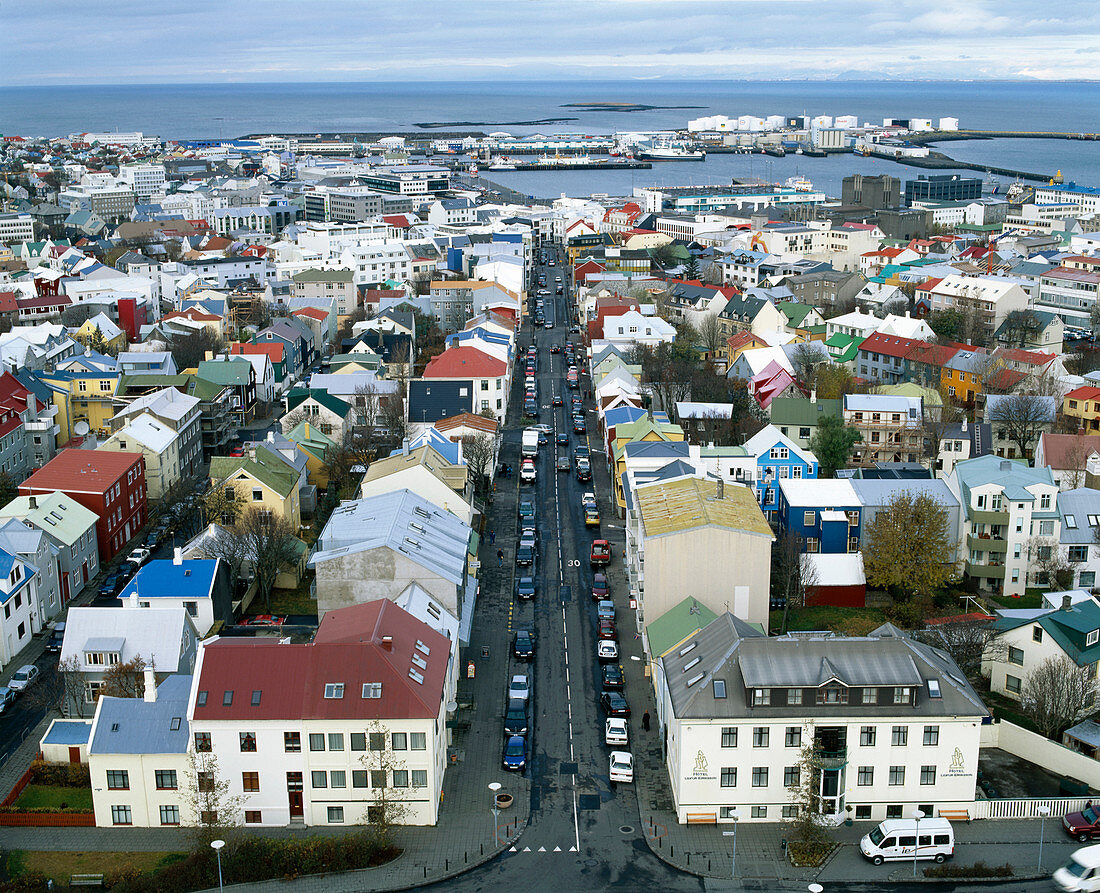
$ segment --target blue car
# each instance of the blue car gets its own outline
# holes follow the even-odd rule
[[[502,763],[504,770],[521,772],[525,770],[527,757],[527,738],[520,735],[513,735],[508,738],[505,744]]]

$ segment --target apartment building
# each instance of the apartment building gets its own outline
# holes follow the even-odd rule
[[[133,191],[138,203],[148,203],[152,197],[160,195],[165,192],[166,178],[166,172],[163,164],[142,163],[144,164],[127,164],[120,166],[118,176],[119,183],[129,186]]]
[[[920,462],[923,452],[923,398],[881,394],[848,394],[843,397],[843,415],[845,424],[859,430],[863,440],[856,444],[849,464],[856,467],[873,467],[879,462]]]
[[[978,334],[978,343],[992,343],[993,335],[1012,311],[1027,309],[1028,298],[1024,289],[1014,282],[997,277],[971,277],[960,275],[949,275],[930,287],[927,292],[930,299],[932,311],[949,310],[975,310],[981,330]]]

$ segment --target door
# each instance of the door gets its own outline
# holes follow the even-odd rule
[[[82,573],[83,581],[86,585],[89,579],[88,566],[86,559],[82,564]]]
[[[303,797],[303,772],[289,772],[286,774],[287,780],[287,787],[289,808],[289,812],[291,820],[302,818],[304,816]]]
[[[81,762],[80,757],[80,748],[71,746],[68,747],[69,761],[72,764],[78,764]]]

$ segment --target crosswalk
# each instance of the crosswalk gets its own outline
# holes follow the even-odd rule
[[[539,846],[536,850],[529,846],[518,848],[514,845],[509,848],[508,852],[513,853],[533,853],[531,852],[543,853],[552,852],[556,853],[567,852],[574,853],[578,851],[576,846],[570,846],[567,851],[559,846],[555,846],[552,850],[547,850],[546,846]]]

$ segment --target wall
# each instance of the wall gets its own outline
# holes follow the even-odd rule
[[[1071,777],[1087,784],[1093,789],[1100,788],[1100,762],[1077,752],[1060,744],[1005,720],[1001,720],[989,725],[982,726],[980,743],[983,748],[996,747],[1036,765],[1050,767],[1057,772]]]
[[[319,563],[316,567],[318,614],[323,617],[326,611],[382,599],[395,600],[411,582],[416,582],[444,607],[456,616],[461,615],[456,584],[437,576],[398,552],[383,546],[373,549],[351,553]]]

